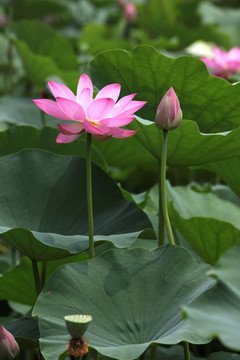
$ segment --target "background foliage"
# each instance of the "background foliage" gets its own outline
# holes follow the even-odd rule
[[[1,0],[0,5],[0,283],[0,322],[16,337],[21,349],[18,359],[39,359],[39,346],[45,360],[68,359],[66,345],[69,338],[63,319],[63,315],[81,312],[91,313],[94,320],[86,335],[89,340],[89,348],[99,351],[101,359],[151,359],[155,350],[158,359],[175,360],[184,359],[183,344],[189,340],[192,360],[227,360],[240,358],[239,334],[240,314],[239,303],[240,219],[239,182],[240,142],[240,96],[239,73],[230,81],[211,76],[199,57],[206,55],[214,44],[227,50],[239,45],[240,3],[236,0],[134,0],[138,16],[132,22],[124,18],[122,6],[115,0]],[[85,172],[86,140],[85,135],[73,143],[56,145],[58,119],[43,115],[31,100],[41,97],[53,99],[47,83],[51,80],[66,84],[75,93],[79,77],[82,72],[89,73],[96,92],[108,83],[121,83],[121,96],[137,92],[136,99],[148,101],[128,128],[139,130],[133,138],[113,139],[103,142],[94,141],[92,148],[96,258],[89,260]],[[174,87],[181,104],[183,119],[180,128],[169,134],[167,166],[169,212],[177,246],[170,246],[166,236],[164,246],[157,248],[158,232],[158,166],[161,159],[162,133],[155,127],[154,120],[158,104],[170,86]],[[38,267],[43,288],[40,294],[36,293],[33,266]],[[88,358],[94,358],[91,350]]]

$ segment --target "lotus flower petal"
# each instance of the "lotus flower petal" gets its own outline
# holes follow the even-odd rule
[[[84,88],[86,89],[83,89],[79,96],[78,102],[82,107],[85,111],[87,113],[88,106],[93,102],[92,95],[91,97],[91,92],[89,88]]]
[[[37,100],[33,100],[33,101],[41,110],[45,112],[51,116],[55,117],[62,120],[71,120],[71,116],[70,118],[61,108],[60,109],[57,103],[51,100],[47,99],[35,99]]]
[[[77,122],[76,123],[66,124],[57,124],[57,126],[60,132],[65,135],[80,134],[78,133],[84,132],[84,128],[83,123]]]
[[[91,80],[87,74],[82,74],[79,80],[77,90],[77,100],[78,102],[82,91],[87,88],[91,91],[90,92],[91,98],[93,95],[93,86]]]
[[[119,96],[121,88],[120,84],[116,84],[111,84],[106,86],[99,91],[95,99],[106,98],[110,98],[114,100],[114,102],[116,102]]]
[[[125,107],[129,104],[134,97],[135,97],[136,93],[134,94],[128,95],[120,99],[115,105],[113,110],[111,114],[111,116],[114,116],[118,114],[122,111],[123,111]]]
[[[107,117],[111,112],[115,104],[114,100],[110,98],[100,98],[102,99],[97,99],[92,102],[89,106],[87,111],[87,115],[88,119],[93,120],[98,120]]]
[[[119,127],[127,125],[136,117],[134,116],[122,117],[121,114],[120,116],[116,116],[112,118],[108,118],[100,120],[99,123],[100,123],[107,126],[112,127]]]
[[[82,134],[76,135],[65,135],[61,133],[57,136],[56,142],[60,144],[61,143],[70,143],[74,141],[79,138]]]
[[[240,71],[240,48],[236,47],[234,47],[228,52],[219,48],[215,45],[212,49],[212,58],[210,59],[203,57],[201,59],[211,70],[212,71],[212,75],[218,76],[223,78],[227,78],[231,76],[237,72]]]
[[[84,110],[81,106],[80,104],[71,100],[63,98],[56,98],[57,102],[58,105],[61,110],[68,115],[70,119],[79,121],[83,121],[86,117],[85,111]]]
[[[138,130],[129,130],[118,128],[111,128],[108,133],[110,135],[115,138],[126,138],[131,136],[135,134]]]
[[[60,97],[68,99],[75,101],[76,101],[76,97],[73,93],[69,88],[62,84],[51,81],[49,81],[48,84],[51,91],[55,98],[58,97]]]
[[[146,101],[132,101],[117,115],[120,115],[124,117],[126,117],[133,114],[133,113],[137,111],[141,108],[146,104]]]
[[[103,135],[108,133],[109,129],[108,127],[104,126],[95,126],[92,124],[86,119],[85,119],[83,123],[84,127],[87,132],[92,134]]]

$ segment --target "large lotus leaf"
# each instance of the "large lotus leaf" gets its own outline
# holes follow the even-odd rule
[[[129,52],[122,50],[118,50],[106,51],[99,54],[90,62],[90,68],[94,84],[100,88],[105,85],[110,83],[119,82],[122,86],[122,94],[138,93],[136,99],[141,100],[145,100],[149,103],[139,111],[139,116],[149,120],[154,121],[157,108],[161,99],[168,89],[173,86],[179,99],[183,113],[184,119],[193,120],[197,122],[201,132],[221,132],[230,130],[239,127],[240,123],[240,105],[238,99],[240,95],[240,84],[233,85],[222,79],[210,76],[205,66],[202,61],[193,57],[186,56],[175,59],[166,57],[150,46],[144,45],[135,48]]]
[[[34,281],[32,265],[31,260],[26,257],[22,257],[19,262],[16,266],[9,269],[3,273],[0,277],[0,300],[9,300],[28,305],[33,306],[37,298],[35,290],[35,285]],[[60,266],[67,263],[77,262],[82,261],[87,259],[89,257],[84,253],[80,253],[82,254],[75,255],[62,259],[47,262],[45,265],[45,275],[46,279]],[[41,272],[42,266],[43,265],[39,264],[39,271]]]
[[[240,288],[239,275],[240,253],[240,245],[239,243],[222,257],[217,264],[209,273],[209,275],[217,279],[216,285],[211,289],[202,295],[189,306],[184,308],[184,314],[188,321],[192,330],[200,335],[214,336],[219,338],[226,347],[236,351],[240,351],[239,335],[240,331]]]
[[[213,192],[209,192],[204,193],[194,190],[191,186],[187,187],[179,186],[172,188],[168,182],[167,190],[169,203],[168,204],[170,218],[172,226],[179,231],[195,251],[208,263],[213,264],[230,248],[240,241],[240,227],[239,222],[240,208],[237,203],[232,202],[231,194],[224,194],[213,187]],[[154,186],[148,194],[145,206],[145,210],[150,210],[154,215],[158,214],[158,186]]]
[[[240,225],[239,221],[240,211],[240,207],[232,202],[220,198],[216,195],[212,193],[200,193],[191,189],[190,187],[169,187],[169,200],[171,200],[169,207],[169,212],[172,225],[180,232],[198,254],[209,263],[213,264],[230,248],[240,241]]]
[[[240,151],[239,141],[240,129],[238,128],[229,132],[214,134],[205,134],[200,132],[197,124],[193,121],[187,120],[183,120],[179,128],[174,131],[170,131],[168,137],[168,146],[167,161],[169,166],[186,166],[202,164],[236,156]],[[135,136],[140,142],[155,158],[159,159],[161,158],[162,136],[162,131],[157,128],[154,123],[137,118],[131,125],[131,128],[138,128],[139,130]]]
[[[66,157],[35,150],[29,150],[13,155],[0,158],[0,194],[1,198],[0,207],[0,232],[2,237],[30,258],[36,260],[49,260],[63,257],[86,250],[88,246],[88,226],[86,188],[86,176],[85,159],[74,157]],[[93,166],[93,202],[95,241],[112,241],[116,247],[127,247],[133,243],[142,230],[151,226],[147,216],[135,205],[126,201],[114,181],[100,168]]]
[[[86,156],[86,140],[83,135],[83,137],[77,141],[67,144],[60,144],[62,145],[56,143],[56,138],[59,133],[57,129],[46,127],[39,129],[33,127],[27,126],[14,126],[16,127],[11,127],[5,131],[0,132],[0,156],[12,154],[20,151],[26,149],[38,149],[47,151],[58,154],[67,155],[76,155],[85,158]],[[91,155],[92,161],[103,169],[107,171],[107,165],[105,161],[95,146],[92,146],[91,151]]]
[[[65,351],[67,342],[69,338],[64,322],[63,317],[68,314],[91,314],[93,318],[93,324],[89,326],[86,336],[89,340],[89,345],[104,355],[123,360],[137,359],[152,343],[169,344],[175,344],[185,340],[195,343],[203,343],[208,342],[209,338],[195,336],[194,332],[189,332],[185,322],[181,318],[181,306],[189,303],[212,285],[214,281],[205,275],[206,271],[210,268],[207,264],[203,264],[194,259],[185,249],[176,246],[168,245],[150,252],[142,249],[127,250],[117,249],[106,252],[101,256],[85,262],[63,266],[52,275],[38,299],[33,314],[39,317],[41,340],[41,350],[46,360],[57,359]]]

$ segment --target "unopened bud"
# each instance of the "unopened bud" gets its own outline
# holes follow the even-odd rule
[[[3,360],[12,360],[18,355],[19,351],[19,347],[13,335],[2,326],[0,326],[0,359]]]
[[[173,130],[179,127],[180,124],[182,120],[182,113],[177,95],[175,93],[173,88],[171,87],[162,99],[158,107],[157,112],[155,118],[155,125],[159,128],[163,130]]]
[[[124,17],[126,21],[132,22],[136,20],[137,18],[137,11],[136,7],[134,3],[129,2],[128,4],[127,2],[124,8],[124,10],[123,17]]]

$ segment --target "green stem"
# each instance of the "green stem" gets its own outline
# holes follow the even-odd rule
[[[167,203],[166,192],[166,172],[167,152],[167,140],[168,132],[167,130],[163,130],[162,148],[161,165],[161,188],[162,206],[164,219],[170,244],[176,245],[175,244],[172,231],[168,213]]]
[[[87,133],[87,144],[86,165],[86,172],[87,190],[87,194],[88,214],[89,236],[89,257],[92,258],[94,257],[94,235],[93,216],[92,195],[92,185],[91,164],[91,145],[92,135],[89,133]]]
[[[155,344],[151,347],[151,351],[150,360],[156,360],[157,350],[157,345]]]
[[[41,284],[42,288],[44,287],[46,280],[46,273],[47,263],[46,261],[42,261],[41,277]]]
[[[47,126],[47,122],[45,112],[41,110],[41,114],[42,126],[45,127]]]
[[[99,360],[100,359],[99,354],[95,349],[94,354],[94,360]]]
[[[158,206],[159,210],[158,215],[158,247],[164,245],[164,219],[162,203],[161,194],[161,162],[159,159],[159,176],[158,180],[159,190],[159,202]]]
[[[36,291],[37,297],[40,294],[41,290],[41,282],[38,268],[37,261],[33,260],[32,261],[32,266],[34,278]]]
[[[190,355],[189,347],[189,343],[185,341],[183,341],[184,353],[184,359],[187,360],[191,360]]]

